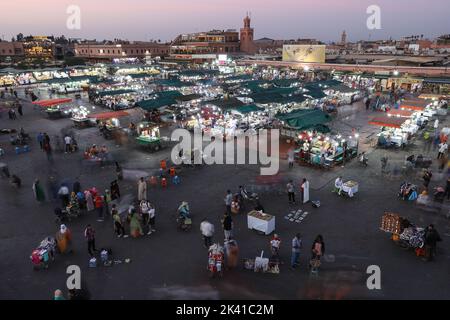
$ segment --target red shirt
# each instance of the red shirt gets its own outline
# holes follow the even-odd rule
[[[103,197],[99,195],[95,197],[95,206],[96,208],[100,208],[103,207]]]

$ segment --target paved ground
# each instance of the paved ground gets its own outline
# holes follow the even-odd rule
[[[0,161],[9,163],[11,173],[17,173],[23,180],[23,189],[14,191],[6,180],[0,180],[0,260],[0,299],[50,299],[54,289],[64,288],[66,277],[65,270],[68,265],[77,264],[82,268],[82,283],[90,292],[93,299],[150,299],[173,298],[198,299],[420,299],[449,299],[448,282],[450,269],[449,224],[444,215],[421,210],[413,204],[399,201],[397,197],[398,188],[403,178],[395,172],[407,153],[417,153],[421,148],[419,140],[416,149],[398,152],[387,151],[392,163],[391,174],[381,176],[379,160],[384,151],[370,149],[365,139],[376,129],[367,126],[368,114],[358,105],[346,107],[333,127],[343,133],[351,132],[352,127],[358,128],[362,134],[360,149],[369,150],[369,168],[362,168],[355,162],[328,172],[299,167],[291,171],[286,170],[287,164],[283,162],[279,178],[279,186],[262,191],[262,205],[277,218],[277,232],[283,240],[281,255],[287,265],[290,257],[290,241],[297,232],[303,233],[305,248],[301,260],[302,268],[293,272],[284,264],[279,275],[257,274],[240,269],[226,273],[223,280],[210,280],[206,271],[207,253],[203,247],[198,227],[201,219],[205,216],[215,223],[217,231],[215,240],[223,240],[219,225],[220,218],[224,210],[222,199],[227,188],[236,189],[239,184],[257,185],[259,168],[248,166],[215,166],[198,169],[187,169],[182,173],[182,185],[164,190],[157,188],[149,192],[149,198],[157,207],[157,234],[140,239],[117,239],[114,235],[111,220],[98,223],[93,215],[86,215],[69,224],[74,236],[74,254],[67,256],[58,256],[48,271],[33,271],[29,259],[30,252],[45,236],[55,234],[59,227],[54,223],[53,209],[56,203],[36,204],[32,196],[31,185],[36,177],[45,183],[49,175],[56,175],[59,181],[80,178],[83,188],[94,186],[104,189],[115,176],[113,167],[94,168],[83,165],[80,153],[71,155],[55,154],[55,163],[50,165],[33,140],[31,154],[14,155],[8,143],[8,135],[0,136],[0,145],[8,152]],[[436,263],[425,263],[410,252],[396,247],[387,234],[379,231],[380,219],[385,211],[398,212],[419,225],[435,224],[443,237]],[[282,218],[294,207],[289,207],[286,195],[273,191],[281,188],[290,177],[296,180],[307,176],[312,186],[311,197],[322,201],[321,209],[313,209],[309,204],[303,208],[311,213],[302,225],[294,224]],[[15,122],[8,120],[5,113],[0,120],[0,128],[24,127],[33,137],[43,129],[52,136],[71,123],[67,120],[49,120],[39,111],[25,103],[25,116]],[[112,153],[131,174],[137,171],[154,172],[160,160],[168,156],[168,150],[153,154],[148,154],[131,146],[117,147],[107,141]],[[87,247],[83,237],[83,229],[87,223],[92,223],[97,231],[97,247],[111,247],[116,258],[132,258],[132,264],[89,269]],[[261,236],[246,228],[246,216],[235,217],[235,234],[240,247],[240,258],[252,258],[267,250],[269,237]],[[306,270],[307,253],[316,234],[323,234],[326,243],[327,254],[335,258],[323,264],[319,277],[311,277]],[[360,193],[352,200],[337,197],[330,192],[334,179],[339,175],[360,181]],[[194,218],[194,229],[189,233],[176,232],[174,214],[177,206],[183,199],[190,202]],[[382,291],[369,291],[366,287],[366,267],[376,264],[382,269]],[[94,128],[76,132],[81,149],[88,143],[105,144]],[[121,184],[122,194],[136,195],[136,180],[126,180]],[[447,178],[436,174],[432,185],[442,184]]]

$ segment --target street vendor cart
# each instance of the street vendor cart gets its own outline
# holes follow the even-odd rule
[[[160,135],[159,125],[149,122],[143,122],[138,125],[137,129],[138,133],[138,137],[136,139],[137,143],[142,146],[149,150],[154,151],[159,151],[162,147],[162,143]]]
[[[380,229],[385,232],[392,234],[391,238],[396,244],[405,249],[409,249],[414,250],[416,255],[420,257],[425,255],[425,251],[424,247],[425,243],[425,229],[416,226],[411,223],[406,219],[397,214],[393,213],[385,213],[382,217],[381,225]]]
[[[247,217],[248,223],[248,229],[255,230],[260,232],[266,235],[268,235],[274,232],[275,230],[275,216],[263,213],[259,211],[254,210],[250,212],[249,212]]]

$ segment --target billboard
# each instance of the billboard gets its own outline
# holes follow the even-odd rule
[[[325,45],[283,45],[283,61],[286,62],[315,63],[325,63]]]

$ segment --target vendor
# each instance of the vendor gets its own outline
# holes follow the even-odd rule
[[[335,181],[335,187],[338,192],[339,196],[341,194],[343,187],[343,179],[340,175]]]

